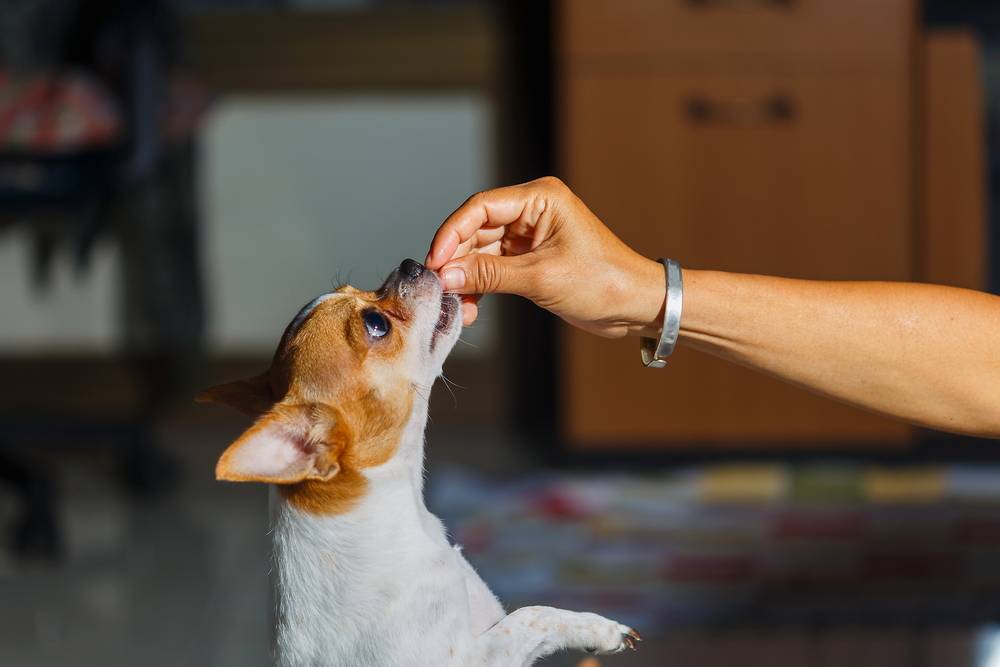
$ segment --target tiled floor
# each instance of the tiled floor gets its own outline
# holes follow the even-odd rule
[[[57,566],[17,563],[0,549],[0,667],[131,666],[255,667],[269,664],[268,538],[266,534],[266,491],[262,487],[218,484],[212,478],[215,457],[241,424],[225,417],[193,420],[188,417],[167,424],[165,444],[182,461],[186,479],[178,491],[157,503],[137,503],[119,490],[109,461],[98,455],[62,452],[55,456],[62,486],[68,557]],[[883,631],[860,628],[810,631],[767,631],[733,628],[722,630],[691,630],[644,642],[639,652],[601,659],[602,667],[667,665],[745,667],[818,665],[952,667],[993,667],[983,656],[977,657],[977,634],[960,628],[917,628]],[[433,436],[429,445],[431,471],[443,461],[457,461],[482,468],[509,469],[529,465],[528,457],[503,437],[457,431]],[[556,667],[575,665],[580,658],[566,655],[544,663]],[[0,520],[9,508],[0,495]]]
[[[213,458],[222,444],[204,436],[192,437],[186,428],[174,428],[167,433],[168,446],[184,463],[185,479],[179,491],[156,503],[138,503],[119,490],[110,464],[64,453],[58,457],[67,545],[66,558],[57,566],[13,563],[4,550],[0,555],[0,665],[21,667],[142,665],[148,667],[220,665],[261,666],[270,664],[267,653],[270,630],[267,575],[266,492],[262,487],[218,485],[212,480]]]

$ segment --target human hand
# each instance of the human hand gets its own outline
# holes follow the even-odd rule
[[[577,327],[605,337],[620,337],[631,333],[656,337],[666,295],[662,265],[635,252],[612,233],[563,182],[551,176],[524,184],[485,191],[471,197],[444,221],[434,237],[425,264],[438,272],[445,289],[463,296],[463,321],[467,326],[477,318],[479,296],[495,292],[522,295]]]

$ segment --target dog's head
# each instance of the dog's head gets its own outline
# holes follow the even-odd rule
[[[376,292],[363,292],[347,285],[313,300],[296,315],[284,332],[269,370],[261,376],[209,388],[198,396],[198,401],[224,403],[256,418],[256,422],[223,453],[216,468],[217,479],[232,481],[253,481],[280,484],[306,498],[342,497],[347,486],[364,484],[363,470],[389,461],[397,451],[415,401],[425,399],[461,329],[460,302],[454,295],[444,294],[435,274],[413,260],[404,260]]]

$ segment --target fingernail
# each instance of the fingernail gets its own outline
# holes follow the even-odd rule
[[[442,274],[442,283],[445,290],[453,290],[463,288],[466,282],[466,276],[464,270],[460,268],[448,268]]]

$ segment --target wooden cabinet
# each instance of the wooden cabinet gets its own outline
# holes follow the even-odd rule
[[[930,282],[984,290],[987,282],[986,172],[985,111],[979,44],[972,32],[960,30],[942,30],[929,33],[924,40],[920,106],[923,121],[921,133],[923,149],[918,189],[921,195],[919,259],[923,276]]]
[[[686,266],[745,272],[775,273],[792,277],[905,279],[911,276],[913,229],[910,219],[910,124],[905,121],[909,107],[906,83],[869,76],[810,77],[790,75],[663,74],[627,76],[597,74],[576,76],[566,83],[565,143],[568,161],[566,177],[595,211],[634,248],[651,256],[667,254],[681,259]]]
[[[678,258],[686,267],[823,279],[921,279],[927,233],[919,224],[919,162],[915,6],[910,0],[723,0],[563,0],[557,13],[560,100],[557,124],[562,176],[611,228],[643,254]],[[913,438],[910,427],[832,401],[681,347],[663,372],[640,367],[636,340],[606,341],[565,327],[562,332],[561,417],[565,439],[578,448],[688,446],[759,447],[903,446]]]

